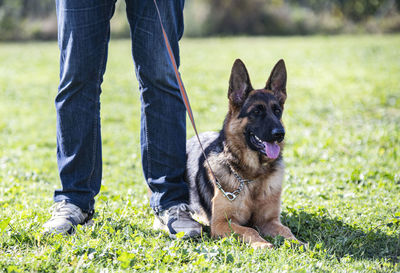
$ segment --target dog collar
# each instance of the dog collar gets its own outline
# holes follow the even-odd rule
[[[218,188],[229,201],[234,201],[238,196],[243,189],[245,183],[251,183],[255,181],[251,180],[248,180],[244,179],[233,169],[232,165],[227,162],[227,165],[232,173],[238,181],[239,182],[239,186],[236,190],[232,192],[228,192],[223,189],[222,186],[217,179],[216,179],[215,183]]]
[[[228,162],[227,163],[227,164],[230,170],[235,177],[239,182],[244,184],[245,183],[251,183],[255,181],[251,180],[243,179],[234,169],[232,165]]]

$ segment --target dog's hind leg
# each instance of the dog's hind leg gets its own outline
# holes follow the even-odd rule
[[[241,240],[248,243],[254,248],[272,248],[273,245],[261,237],[259,233],[255,229],[248,227],[242,226],[232,221],[229,221],[225,219],[220,219],[222,220],[212,221],[211,226],[211,235],[214,237],[225,237],[229,236],[233,232],[240,236]]]

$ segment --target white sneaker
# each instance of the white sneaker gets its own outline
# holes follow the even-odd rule
[[[64,201],[56,203],[53,210],[51,219],[46,222],[43,226],[44,230],[44,233],[61,234],[67,234],[65,233],[71,234],[74,230],[75,227],[79,224],[92,224],[91,217],[92,219],[93,214],[89,214],[84,212],[77,206],[73,204],[69,203],[64,200]]]
[[[176,239],[176,233],[184,232],[183,238],[191,238],[201,236],[202,228],[201,224],[194,220],[191,215],[195,212],[186,204],[183,203],[172,207],[159,213],[155,218],[153,228],[158,229],[162,229],[168,232],[171,239]]]

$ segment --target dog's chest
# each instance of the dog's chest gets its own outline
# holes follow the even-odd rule
[[[240,224],[247,224],[255,214],[263,213],[268,218],[269,214],[274,215],[275,213],[275,208],[280,206],[280,195],[282,186],[283,172],[283,168],[267,178],[261,178],[250,183],[246,183],[238,196],[234,201],[230,203],[232,215]]]

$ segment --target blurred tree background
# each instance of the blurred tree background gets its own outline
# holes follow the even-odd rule
[[[400,32],[400,0],[297,0],[186,0],[185,15],[186,28],[185,35],[192,37],[226,35],[299,35],[322,34],[355,33],[383,33]],[[55,39],[57,35],[57,30],[54,0],[0,0],[0,40],[49,39]],[[123,0],[117,1],[116,12],[112,20],[112,36],[121,38],[129,37],[129,28],[126,21],[125,4]]]

